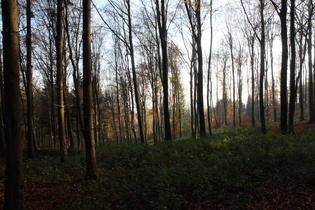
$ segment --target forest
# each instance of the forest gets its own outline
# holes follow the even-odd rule
[[[7,0],[1,2],[0,87],[0,208],[9,209],[210,209],[241,208],[264,209],[284,208],[315,208],[315,143],[315,47],[314,43],[315,3],[311,0],[120,0],[51,0]]]

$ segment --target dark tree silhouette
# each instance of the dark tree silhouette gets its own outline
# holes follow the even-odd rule
[[[3,41],[4,87],[5,114],[4,118],[4,122],[6,145],[6,167],[5,174],[6,178],[5,183],[5,188],[4,209],[16,209],[14,210],[24,209],[23,198],[23,182],[24,178],[22,160],[22,147],[21,124],[22,111],[21,107],[20,88],[19,49],[19,36],[18,21],[17,0],[7,0],[1,2],[2,8],[3,34]]]

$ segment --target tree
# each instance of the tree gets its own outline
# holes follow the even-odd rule
[[[145,141],[143,130],[141,112],[138,89],[137,77],[136,73],[135,60],[134,52],[133,39],[133,35],[132,37],[133,31],[131,19],[131,11],[130,0],[126,0],[127,2],[128,26],[129,32],[128,30],[129,40],[129,45],[130,55],[131,57],[133,81],[135,94],[135,98],[137,110],[137,114],[139,127],[140,137],[141,143],[144,143]]]
[[[96,156],[94,139],[92,113],[93,113],[92,98],[92,84],[91,80],[92,76],[92,68],[91,45],[91,4],[90,0],[83,0],[83,98],[84,102],[83,106],[84,116],[84,129],[83,134],[85,142],[86,158],[86,179],[97,179],[98,177],[97,169],[96,164]]]
[[[70,28],[72,24],[69,23],[71,18],[69,16],[69,1],[65,1],[65,32],[66,34],[68,47],[69,57],[72,67],[72,71],[73,71],[72,75],[74,86],[75,100],[76,110],[77,134],[77,140],[78,148],[80,148],[81,144],[81,131],[84,126],[83,119],[81,102],[82,100],[82,92],[80,91],[82,86],[80,85],[81,79],[79,69],[80,47],[82,46],[79,44],[80,34],[80,22],[73,22],[73,25],[77,27],[75,27],[73,32],[74,36],[74,39],[71,43]],[[81,21],[81,11],[77,9],[75,10],[71,10],[76,12],[73,16],[78,17],[78,21]]]
[[[33,92],[32,87],[33,89],[32,74],[32,44],[31,23],[32,14],[31,7],[31,0],[27,0],[27,34],[26,38],[27,52],[27,70],[26,74],[27,84],[26,88],[27,102],[27,129],[28,127],[27,136],[28,157],[30,158],[34,158],[35,152],[34,130],[33,123]]]
[[[305,59],[306,57],[307,46],[307,42],[308,38],[307,37],[309,24],[308,20],[308,16],[307,12],[308,8],[307,6],[308,2],[303,2],[305,3],[300,5],[303,6],[296,10],[299,14],[298,18],[296,18],[297,23],[297,27],[296,31],[297,33],[296,37],[298,37],[297,43],[298,47],[298,55],[297,57],[299,58],[298,75],[297,81],[299,88],[299,99],[300,117],[300,121],[304,121],[305,120],[304,113],[305,102],[304,91],[306,88],[304,87],[303,78],[304,74],[303,72]]]
[[[235,71],[234,58],[234,54],[233,50],[234,46],[233,40],[234,41],[232,36],[231,25],[230,27],[227,23],[228,34],[226,35],[227,37],[227,43],[230,49],[231,62],[232,70],[232,75],[233,95],[233,127],[237,126],[236,125],[236,108],[235,91],[236,90],[235,83]]]
[[[260,112],[261,130],[263,134],[267,133],[266,125],[265,120],[264,99],[264,91],[263,86],[265,70],[265,23],[264,16],[265,0],[259,0],[260,19],[261,29],[261,35],[259,36],[256,31],[256,28],[252,23],[249,18],[243,3],[243,0],[241,0],[242,7],[248,21],[250,25],[254,32],[254,33],[260,44],[260,67],[259,88],[259,108]]]
[[[238,82],[237,80],[238,86],[238,91],[239,105],[238,103],[239,109],[239,125],[241,125],[242,121],[242,109],[243,104],[242,100],[243,86],[242,81],[243,83],[242,76],[242,66],[244,61],[243,59],[245,58],[244,54],[243,50],[244,52],[243,46],[240,44],[238,52],[237,61],[238,66],[237,68]]]
[[[132,22],[131,9],[130,0],[124,0],[122,5],[126,6],[124,7],[126,8],[121,8],[117,2],[110,0],[109,3],[112,6],[114,10],[114,15],[113,19],[117,21],[120,17],[122,22],[123,23],[117,23],[118,27],[122,29],[122,32],[115,30],[102,18],[102,19],[105,24],[110,30],[119,40],[123,42],[128,50],[128,54],[130,57],[131,66],[132,74],[132,80],[134,89],[134,93],[137,111],[137,114],[139,129],[141,143],[145,142],[143,131],[140,103],[138,85],[136,71],[135,55],[134,51],[133,36],[133,29]],[[118,19],[116,13],[122,14],[121,15],[120,14]],[[127,25],[128,31],[125,28]],[[133,96],[132,98],[132,104],[133,102]],[[135,140],[137,142],[136,137]],[[100,15],[99,11],[98,12]]]
[[[265,30],[264,11],[265,4],[264,0],[260,0],[260,12],[261,32],[261,39],[259,40],[261,48],[260,51],[260,74],[259,87],[260,85],[259,92],[259,96],[260,112],[261,128],[263,134],[267,133],[267,131],[265,121],[264,99],[263,83],[264,79],[265,67]]]
[[[212,85],[211,78],[211,65],[212,57],[213,39],[213,0],[210,0],[210,44],[208,62],[208,69],[207,88],[207,113],[208,125],[209,133],[212,134],[211,125],[211,107],[210,105],[212,97],[212,87],[209,87]]]
[[[172,139],[171,128],[170,119],[168,99],[168,67],[168,63],[167,42],[167,14],[165,2],[166,1],[162,0],[159,2],[161,0],[156,0],[156,5],[157,19],[160,38],[161,43],[162,57],[162,75],[163,95],[163,104],[164,118],[165,136],[165,140],[170,140]]]
[[[273,114],[274,122],[278,121],[277,120],[277,107],[276,94],[276,90],[274,70],[274,58],[273,54],[274,48],[273,49],[275,37],[276,36],[275,31],[275,24],[268,24],[267,40],[269,44],[270,65],[271,73],[271,79],[272,87],[271,87],[273,91],[272,92],[272,98]],[[273,18],[274,20],[273,16],[271,20],[273,23]]]
[[[3,122],[3,118],[4,114],[3,110],[4,108],[3,103],[4,99],[3,88],[3,73],[2,56],[2,49],[0,49],[0,158],[4,158],[5,156],[5,146],[6,148],[4,135]]]
[[[295,40],[295,33],[296,35],[295,26],[295,0],[291,0],[290,19],[290,36],[291,52],[290,71],[290,93],[289,112],[289,129],[293,129],[293,125],[295,109],[295,106],[297,94],[297,88],[295,75],[296,69],[296,59]]]
[[[23,198],[23,184],[24,178],[22,160],[22,152],[21,119],[22,115],[21,110],[21,102],[19,84],[20,86],[19,51],[19,37],[18,18],[17,1],[14,0],[1,1],[2,9],[3,33],[3,49],[4,81],[4,90],[5,110],[4,122],[6,145],[6,167],[5,174],[6,178],[5,183],[5,188],[4,209],[24,209]]]
[[[199,117],[200,135],[202,137],[206,136],[205,121],[204,113],[203,92],[203,66],[202,45],[201,39],[202,37],[202,33],[201,12],[201,4],[200,0],[196,0],[192,3],[190,0],[185,2],[185,6],[189,21],[191,29],[192,37],[194,40],[196,44],[197,48],[198,71],[197,72],[197,104]]]
[[[281,91],[280,95],[281,107],[281,117],[280,122],[281,132],[284,133],[287,131],[287,73],[288,59],[287,28],[286,24],[287,18],[287,0],[281,0],[281,9],[279,9],[279,6],[272,0],[271,1],[275,8],[279,16],[281,24],[281,36],[282,46],[281,77]]]
[[[312,0],[309,0],[308,9],[308,16],[309,21],[308,32],[308,58],[309,82],[308,86],[309,86],[309,123],[314,123],[315,121],[314,98],[313,83],[313,72],[312,67],[313,69],[312,56],[312,44],[313,46],[312,39],[312,19],[313,7]]]
[[[58,114],[59,136],[60,148],[61,158],[61,162],[65,162],[66,160],[67,152],[66,143],[65,122],[65,114],[64,93],[64,83],[63,62],[63,9],[63,0],[58,0],[57,5],[57,23],[56,27],[57,31],[56,42],[57,66],[57,86],[58,108]]]
[[[247,42],[250,60],[251,79],[251,93],[250,97],[251,101],[251,123],[252,127],[255,127],[255,73],[254,69],[255,51],[255,41],[256,37],[254,32],[252,32],[245,26],[244,28],[244,32]],[[255,26],[254,28],[256,28]]]

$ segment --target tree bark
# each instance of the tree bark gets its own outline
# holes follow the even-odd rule
[[[281,123],[280,121],[281,132],[284,133],[287,131],[287,79],[287,73],[288,59],[287,28],[286,24],[287,8],[287,0],[282,0],[281,3],[281,10],[279,14],[281,23],[281,30],[282,50],[282,54],[281,75],[281,91],[280,95],[281,105]]]
[[[27,56],[27,69],[26,76],[27,84],[26,88],[27,104],[27,130],[28,128],[27,135],[27,142],[28,154],[28,158],[34,158],[35,154],[35,145],[34,138],[33,113],[33,93],[32,88],[33,84],[32,79],[32,43],[31,22],[32,15],[31,6],[31,0],[27,0],[27,34],[26,38]]]
[[[127,0],[128,18],[129,36],[129,48],[131,60],[132,73],[133,79],[134,89],[135,95],[135,99],[137,111],[137,115],[139,128],[140,138],[141,143],[145,143],[145,139],[143,129],[143,123],[141,115],[140,99],[138,91],[138,87],[136,71],[135,62],[134,50],[132,33],[131,12],[130,0]]]
[[[232,75],[233,91],[233,127],[237,126],[236,125],[236,105],[235,94],[236,90],[235,85],[235,68],[234,61],[233,44],[233,38],[229,27],[228,36],[228,44],[230,48],[231,63],[232,67]]]
[[[295,38],[295,0],[291,0],[290,19],[290,33],[291,53],[290,72],[290,93],[289,112],[289,129],[291,130],[293,129],[294,117],[295,109],[295,105],[297,94],[296,81],[295,77],[296,67],[295,61],[296,63],[296,57]]]
[[[259,84],[260,88],[259,97],[260,113],[261,129],[262,133],[267,133],[267,131],[265,121],[264,99],[264,89],[263,85],[265,69],[265,31],[264,12],[264,0],[260,0],[260,9],[261,29],[261,38],[260,43],[261,47],[260,52],[260,79]]]
[[[6,145],[5,143],[3,121],[4,113],[4,103],[3,84],[3,73],[2,56],[2,49],[0,49],[0,158],[4,158],[5,156]]]
[[[211,78],[211,66],[212,54],[213,36],[213,0],[210,0],[210,44],[208,62],[208,69],[207,88],[207,110],[208,128],[210,136],[212,134],[211,123],[212,118],[211,117],[211,106],[210,106],[212,95],[212,86],[209,85],[212,85]]]
[[[196,8],[197,28],[197,36],[195,36],[197,45],[198,61],[198,87],[197,85],[198,93],[198,109],[199,113],[200,129],[200,136],[205,138],[206,134],[205,123],[204,111],[203,92],[203,61],[202,48],[201,37],[202,33],[201,24],[201,9],[200,4],[201,4],[200,0],[196,0]]]
[[[169,99],[168,92],[168,63],[167,42],[167,27],[166,23],[167,20],[165,8],[165,4],[164,0],[161,0],[161,5],[159,5],[159,0],[156,1],[157,17],[158,25],[161,43],[162,55],[162,73],[163,97],[163,104],[164,120],[165,136],[165,140],[170,140],[172,139],[170,119],[168,97]]]
[[[309,17],[308,38],[308,59],[309,77],[309,118],[309,123],[313,123],[315,122],[315,118],[314,101],[313,80],[313,72],[312,67],[313,69],[312,56],[312,21],[312,0],[309,0]]]
[[[96,157],[94,137],[93,128],[93,122],[92,117],[93,113],[92,98],[92,69],[91,46],[91,0],[83,0],[83,98],[84,102],[83,106],[84,116],[84,129],[83,133],[85,142],[86,156],[86,179],[97,179],[98,177],[97,169],[96,164]]]
[[[58,116],[59,136],[60,148],[61,158],[61,162],[65,162],[66,161],[67,153],[66,143],[65,124],[65,114],[64,93],[64,83],[63,62],[63,29],[62,31],[63,24],[62,26],[63,18],[63,0],[58,0],[57,5],[57,35],[56,39],[57,69],[57,83],[58,111]]]
[[[22,150],[21,121],[22,115],[21,108],[20,87],[19,89],[20,81],[19,56],[19,40],[18,17],[17,1],[14,0],[1,1],[2,9],[3,33],[3,42],[4,62],[3,60],[4,68],[4,91],[5,111],[4,122],[6,145],[6,167],[5,174],[6,178],[5,182],[5,186],[4,209],[15,209],[17,210],[24,209],[23,196],[24,186],[23,182],[24,178],[23,169]]]

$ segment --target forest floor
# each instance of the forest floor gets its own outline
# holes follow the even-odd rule
[[[140,187],[131,186],[125,183],[125,178],[123,174],[127,174],[129,169],[122,169],[116,168],[112,171],[101,164],[100,176],[100,180],[94,181],[88,181],[84,180],[84,168],[74,168],[72,164],[76,164],[82,160],[82,158],[72,160],[77,163],[72,163],[60,169],[58,151],[38,151],[36,159],[26,163],[25,169],[24,196],[25,207],[30,210],[43,209],[126,209],[128,205],[124,205],[122,199],[126,199],[126,203],[133,199],[148,199],[153,198],[154,194],[150,195],[142,195],[153,193],[144,187],[142,193],[136,192]],[[262,172],[254,178],[249,178],[250,186],[244,187],[240,186],[236,187],[230,187],[231,183],[223,183],[221,179],[218,179],[218,186],[212,183],[214,193],[210,193],[205,196],[200,196],[197,190],[191,189],[186,191],[192,195],[179,197],[172,194],[162,200],[156,200],[155,206],[149,201],[135,202],[134,206],[131,205],[131,209],[159,209],[167,207],[163,209],[229,209],[233,208],[260,209],[315,209],[315,183],[312,179],[315,175],[311,178],[303,176],[282,175],[281,169],[271,170],[262,168]],[[3,209],[4,193],[4,184],[5,178],[4,174],[5,164],[3,160],[0,160],[0,209]],[[110,179],[112,183],[121,181],[122,191],[113,191],[114,186],[109,186]],[[142,183],[141,176],[137,176],[128,175],[127,181],[138,183],[138,178]],[[185,199],[185,202],[181,202],[180,206],[172,207],[172,200],[179,200],[180,198]],[[159,194],[174,189],[165,183],[160,184],[166,191],[159,191]],[[124,189],[132,193],[126,195],[131,198],[122,197]],[[151,188],[156,188],[155,183],[149,181],[146,177],[147,185],[152,184]],[[303,132],[310,129],[302,126],[298,129]],[[303,169],[299,168],[298,173],[305,173]],[[198,186],[199,179],[193,184]],[[112,176],[118,176],[116,181]],[[285,165],[285,163],[276,163],[280,165]],[[188,168],[184,170],[189,174]],[[137,170],[141,167],[137,164]],[[218,190],[222,183],[222,189]],[[201,190],[200,194],[206,193]],[[51,163],[49,167],[46,162]],[[119,164],[112,159],[111,163],[115,162]],[[140,173],[147,173],[145,170]],[[196,172],[198,177],[198,167]],[[169,178],[166,174],[165,179]],[[136,170],[131,173],[137,173]],[[278,159],[283,156],[279,155]],[[126,156],[130,156],[129,152]],[[240,185],[244,182],[240,181]],[[188,185],[192,183],[184,183]],[[310,154],[315,157],[315,154]],[[315,170],[307,172],[314,172]]]

